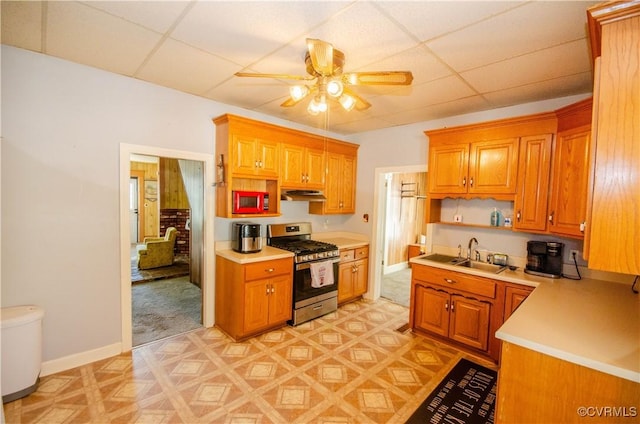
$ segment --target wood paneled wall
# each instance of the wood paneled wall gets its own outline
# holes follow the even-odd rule
[[[144,227],[142,233],[142,238],[147,237],[155,237],[159,236],[159,205],[157,200],[158,194],[153,200],[153,196],[149,196],[145,193],[145,199],[143,204],[139,206],[139,213],[144,214]],[[144,181],[139,181],[139,190],[145,191],[145,182],[150,181],[158,182],[158,164],[154,163],[140,162],[136,162],[132,161],[129,168],[133,171],[140,171],[144,172]]]
[[[160,158],[159,175],[160,209],[190,209],[188,197],[184,185],[183,180],[178,161],[177,159],[164,158]]]

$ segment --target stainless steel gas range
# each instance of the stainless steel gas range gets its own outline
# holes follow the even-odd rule
[[[293,312],[290,324],[294,326],[308,321],[337,310],[337,301],[340,253],[337,246],[329,243],[312,240],[311,236],[312,228],[309,222],[286,224],[272,224],[267,226],[267,244],[273,247],[280,248],[294,253]]]

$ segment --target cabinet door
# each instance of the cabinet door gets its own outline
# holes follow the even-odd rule
[[[448,336],[452,339],[481,350],[487,350],[488,345],[490,304],[458,295],[451,295],[451,328]]]
[[[429,193],[463,194],[467,192],[467,180],[469,153],[469,144],[465,143],[461,144],[434,146],[430,146],[429,161]]]
[[[356,158],[349,156],[343,156],[341,166],[341,181],[340,185],[341,191],[340,208],[342,213],[346,214],[351,213],[355,213],[355,192],[356,170]]]
[[[324,187],[326,170],[325,163],[325,155],[324,151],[320,150],[307,148],[305,156],[306,166],[305,165],[306,187],[310,189],[323,189]]]
[[[324,203],[323,208],[325,213],[341,213],[341,204],[342,190],[341,185],[342,161],[343,157],[339,154],[329,153],[327,156],[327,172],[326,181],[325,196],[327,199]]]
[[[347,263],[341,263],[339,266],[338,295],[338,301],[339,303],[349,299],[353,297],[354,289],[354,273],[353,262]]]
[[[269,294],[270,288],[268,280],[257,280],[245,284],[245,293],[244,314],[243,333],[247,334],[265,327],[269,325]]]
[[[238,174],[253,175],[257,167],[258,161],[256,150],[256,137],[240,134],[234,134],[232,140],[232,146],[233,150],[231,154],[232,166],[231,173]]]
[[[600,68],[594,107],[596,111],[593,138],[595,147],[590,219],[588,223],[590,233],[588,268],[635,275],[640,274],[640,220],[639,205],[640,155],[638,151],[640,144],[640,104],[638,100],[638,64],[640,60],[640,33],[637,29],[640,25],[640,17],[635,9],[631,9],[618,15],[614,10],[597,19],[609,20],[602,28]]]
[[[368,259],[362,259],[354,262],[354,266],[356,270],[354,279],[353,284],[353,295],[358,296],[362,295],[367,292],[368,286]]]
[[[449,313],[450,295],[446,292],[419,285],[415,285],[415,295],[414,326],[419,328],[442,336],[447,337],[449,333]]]
[[[523,137],[520,141],[519,175],[514,207],[514,228],[520,230],[526,230],[545,231],[547,220],[547,204],[550,174],[552,143],[552,135],[546,135]]]
[[[281,186],[289,188],[304,187],[304,147],[293,145],[283,145],[282,150],[281,184]]]
[[[258,159],[258,164],[257,173],[263,176],[278,177],[279,169],[279,161],[280,157],[279,152],[279,146],[277,142],[266,141],[260,139],[257,143],[256,148]]]
[[[284,275],[275,277],[270,280],[269,295],[269,317],[268,321],[270,325],[273,324],[289,320],[292,316],[292,278],[291,274]]]
[[[506,287],[505,292],[504,320],[505,322],[511,315],[520,305],[528,296],[531,293],[532,289],[524,288]]]
[[[516,193],[518,158],[518,150],[519,138],[510,138],[508,139],[476,142],[472,143],[469,157],[468,188],[469,193],[507,194]]]
[[[583,225],[586,220],[586,204],[589,166],[589,145],[591,132],[590,125],[558,134],[555,151],[553,171],[553,179],[549,212],[549,228],[550,232],[579,238],[583,236],[585,230]]]

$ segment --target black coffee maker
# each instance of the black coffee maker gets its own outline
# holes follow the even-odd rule
[[[530,274],[552,278],[561,278],[563,267],[563,252],[564,244],[559,242],[527,241],[527,263],[524,272]]]

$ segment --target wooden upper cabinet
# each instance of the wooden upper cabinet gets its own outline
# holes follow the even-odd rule
[[[521,139],[540,134],[553,134],[556,130],[557,120],[553,112],[532,115],[437,130],[424,131],[429,139],[429,194],[431,198],[442,199],[447,197],[478,198],[493,198],[499,200],[513,201],[518,190],[519,155]]]
[[[640,48],[640,3],[630,1],[607,3],[588,9],[588,17],[592,46],[600,62],[594,89],[594,107],[592,139],[594,149],[592,178],[590,182],[592,190],[586,242],[589,253],[588,268],[636,275],[640,274],[640,106],[638,100],[640,96]]]
[[[429,193],[458,194],[465,194],[467,191],[466,181],[468,172],[469,150],[469,143],[445,145],[430,145],[429,160]]]
[[[231,172],[237,175],[260,176],[275,178],[278,174],[279,168],[279,143],[276,141],[272,141],[262,138],[268,134],[252,134],[248,133],[236,133],[232,134],[231,154],[232,162]]]
[[[553,171],[553,182],[549,207],[549,232],[562,235],[579,238],[583,238],[586,219],[586,206],[589,164],[588,159],[591,130],[590,125],[579,128],[562,132],[558,134],[555,152]]]
[[[547,205],[550,175],[551,157],[553,142],[553,134],[542,134],[544,135],[523,137],[520,141],[520,152],[518,168],[518,177],[517,192],[514,204],[514,219],[513,226],[515,230],[530,231],[545,231],[547,222]]]
[[[309,202],[309,213],[314,214],[351,214],[355,213],[355,197],[357,165],[357,145],[353,145],[329,143],[328,145],[326,175],[324,194],[326,198],[326,202]]]
[[[282,157],[280,174],[281,178],[281,184],[283,188],[306,189],[320,189],[324,188],[325,178],[325,154],[322,148],[314,148],[309,146],[287,143],[282,146]]]
[[[447,194],[474,195],[511,194],[515,193],[517,173],[518,147],[518,138],[510,138],[506,139],[482,141],[470,143],[436,145],[430,146],[429,168],[430,172],[429,179],[430,194]]]
[[[516,183],[518,168],[518,153],[519,139],[515,137],[506,139],[475,142],[471,144],[469,157],[468,188],[468,193],[487,194],[514,194],[516,190]]]

